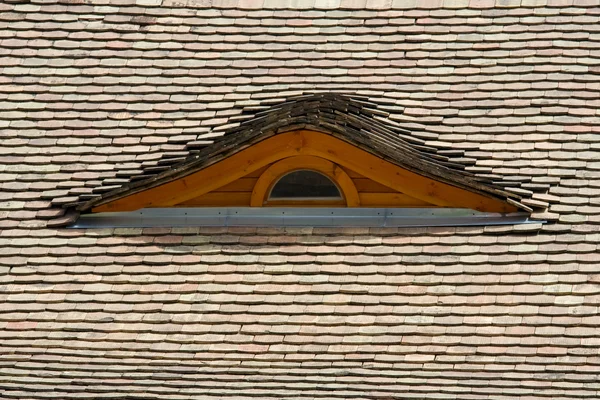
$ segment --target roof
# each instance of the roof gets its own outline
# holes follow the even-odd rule
[[[595,1],[433,0],[414,8],[405,1],[331,1],[317,9],[308,1],[289,2],[280,10],[269,0],[226,0],[177,2],[148,0],[83,3],[46,1],[0,5],[0,94],[0,398],[273,398],[334,398],[573,399],[600,397],[598,297],[600,290],[597,265],[600,221],[599,10]],[[377,105],[405,134],[405,139],[440,161],[466,166],[460,170],[480,176],[491,175],[534,208],[533,216],[550,223],[494,227],[418,228],[219,228],[69,229],[53,227],[68,205],[156,176],[186,160],[243,123],[295,96],[337,93]]]

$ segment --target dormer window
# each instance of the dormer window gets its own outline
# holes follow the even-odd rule
[[[337,206],[352,208],[467,208],[479,211],[500,213],[515,212],[517,207],[480,190],[483,186],[469,178],[438,166],[420,174],[394,163],[389,156],[378,156],[367,150],[325,133],[305,130],[280,133],[239,149],[232,148],[228,154],[213,155],[216,159],[199,159],[160,177],[129,190],[110,193],[83,206],[94,212],[111,212],[132,211],[144,208],[253,207],[275,206],[275,199],[270,199],[271,190],[281,177],[298,170],[314,171],[326,176],[337,186],[343,199]],[[311,206],[330,207],[331,200],[325,199],[320,202],[312,201]],[[432,176],[441,170],[445,173],[438,180]],[[284,206],[297,207],[307,204],[293,204],[289,202]],[[414,161],[408,157],[399,161]]]
[[[336,184],[324,174],[310,170],[297,170],[286,174],[280,178],[273,186],[267,199],[267,203],[274,202],[284,202],[291,201],[295,202],[322,201],[326,202],[329,201],[344,200]]]
[[[301,130],[281,133],[237,149],[232,147],[229,153],[205,159],[201,158],[156,179],[126,190],[109,194],[82,207],[100,217],[81,220],[84,227],[88,220],[99,225],[104,214],[106,225],[118,226],[195,225],[231,224],[236,225],[306,225],[315,226],[349,224],[384,226],[417,225],[424,223],[429,225],[478,224],[501,218],[503,223],[527,220],[525,214],[516,215],[517,220],[504,217],[518,210],[515,206],[493,195],[481,189],[488,189],[474,180],[446,169],[442,165],[418,173],[395,163],[393,158],[356,145],[322,132]],[[398,161],[414,161],[408,156]],[[440,171],[439,177],[433,176]]]

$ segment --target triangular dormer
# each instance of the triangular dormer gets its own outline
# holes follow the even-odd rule
[[[120,212],[152,207],[257,207],[275,205],[284,206],[403,207],[437,207],[470,208],[478,211],[502,213],[517,211],[516,207],[494,196],[488,188],[466,176],[460,176],[440,166],[418,160],[413,164],[421,164],[432,168],[419,174],[399,165],[390,158],[369,148],[361,148],[359,143],[341,139],[331,134],[309,130],[295,130],[274,135],[257,136],[255,140],[242,142],[228,150],[224,148],[208,158],[200,158],[172,170],[167,174],[140,185],[104,196],[85,204],[83,209],[95,212]],[[340,201],[333,204],[327,199],[302,202],[273,201],[270,197],[271,190],[282,177],[299,170],[315,172],[330,179],[340,191]]]
[[[316,208],[471,209],[479,212],[507,214],[530,209],[521,203],[519,195],[486,177],[466,171],[466,166],[448,159],[442,150],[429,146],[393,121],[366,99],[354,96],[331,94],[318,94],[298,97],[257,112],[250,118],[228,129],[219,139],[156,175],[134,181],[73,205],[73,209],[80,213],[128,212],[147,208]]]

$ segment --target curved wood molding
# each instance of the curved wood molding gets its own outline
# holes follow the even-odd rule
[[[342,166],[393,189],[436,206],[466,208],[487,212],[514,212],[518,209],[507,202],[434,180],[402,168],[351,144],[327,134],[311,131],[302,130],[278,134],[237,152],[222,160],[182,177],[157,186],[144,189],[93,208],[93,212],[130,211],[146,207],[170,207],[207,193],[268,165],[288,157],[303,156],[312,156],[321,158]]]
[[[328,160],[319,157],[311,156],[295,156],[286,158],[277,162],[272,165],[259,177],[253,189],[250,203],[252,207],[260,207],[264,205],[272,187],[281,177],[290,172],[298,170],[312,170],[323,174],[333,181],[341,191],[347,207],[360,207],[359,195],[352,180],[345,171],[337,165]]]

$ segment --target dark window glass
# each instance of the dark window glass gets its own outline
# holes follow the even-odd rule
[[[287,174],[278,180],[272,189],[269,198],[272,199],[310,199],[315,198],[338,199],[342,198],[339,190],[335,184],[326,176],[318,172],[307,170],[299,170]]]

